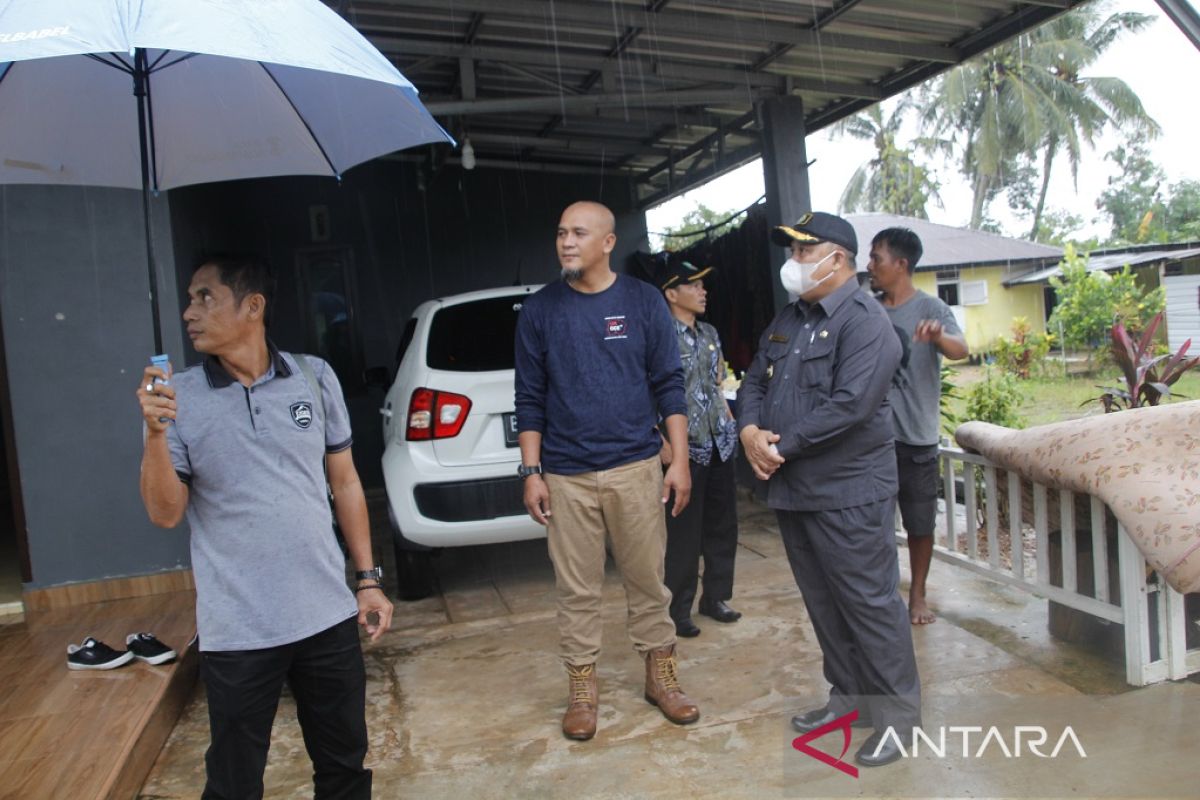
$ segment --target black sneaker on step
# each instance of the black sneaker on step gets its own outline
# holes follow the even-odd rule
[[[134,657],[149,664],[158,665],[172,661],[177,657],[177,653],[172,649],[160,641],[151,633],[144,633],[129,634],[126,640],[127,650]]]
[[[68,668],[75,670],[105,670],[117,668],[130,662],[134,657],[134,653],[117,651],[103,643],[88,636],[80,645],[70,644],[67,649],[68,655]]]

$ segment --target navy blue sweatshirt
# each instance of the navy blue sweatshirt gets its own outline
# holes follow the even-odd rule
[[[583,293],[560,281],[549,284],[525,301],[517,327],[515,347],[515,402],[518,430],[542,432],[541,462],[547,472],[566,475],[608,469],[657,455],[662,441],[655,428],[659,415],[686,414],[683,373],[670,313],[662,294],[647,283],[619,274],[611,287],[594,294]]]

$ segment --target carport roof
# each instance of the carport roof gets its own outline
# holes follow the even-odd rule
[[[418,88],[427,107],[457,137],[470,140],[480,166],[630,175],[637,181],[639,206],[649,206],[760,156],[761,142],[754,102],[772,96],[801,96],[809,134],[913,85],[1083,2],[1069,0],[575,0],[327,0],[385,53]]]

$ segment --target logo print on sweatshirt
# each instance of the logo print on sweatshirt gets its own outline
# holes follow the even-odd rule
[[[606,340],[627,338],[627,325],[625,316],[621,316],[605,317],[605,338]]]
[[[291,417],[297,426],[302,429],[308,429],[312,422],[312,407],[310,403],[304,401],[295,403],[290,406],[290,411]]]

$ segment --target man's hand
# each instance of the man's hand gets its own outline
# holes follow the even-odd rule
[[[659,456],[663,467],[668,467],[672,464],[673,454],[670,442],[664,439],[661,447]]]
[[[754,425],[748,425],[741,431],[740,438],[745,454],[756,477],[761,480],[768,480],[785,461],[773,446],[781,439],[780,435],[768,430],[761,429]]]
[[[691,487],[691,478],[687,460],[682,463],[675,463],[669,466],[664,477],[662,501],[664,505],[668,502],[671,491],[675,492],[675,500],[671,510],[671,517],[677,517],[684,510],[690,501]]]
[[[154,384],[154,378],[169,379],[169,374],[154,366],[147,366],[144,370],[142,381],[136,393],[149,434],[160,434],[166,431],[169,420],[175,419],[177,408],[174,389],[170,384]]]
[[[913,338],[913,342],[938,344],[941,339],[943,332],[943,326],[941,322],[937,320],[927,319],[919,322],[914,331]]]
[[[541,475],[535,473],[524,479],[524,491],[523,498],[525,507],[533,520],[539,524],[545,526],[551,514],[550,505],[550,494],[547,486]]]
[[[374,644],[390,627],[393,614],[393,605],[388,599],[382,589],[377,588],[363,590],[356,593],[356,597],[358,608],[358,624],[364,627]],[[377,615],[377,621],[373,623],[369,620],[372,614]]]

